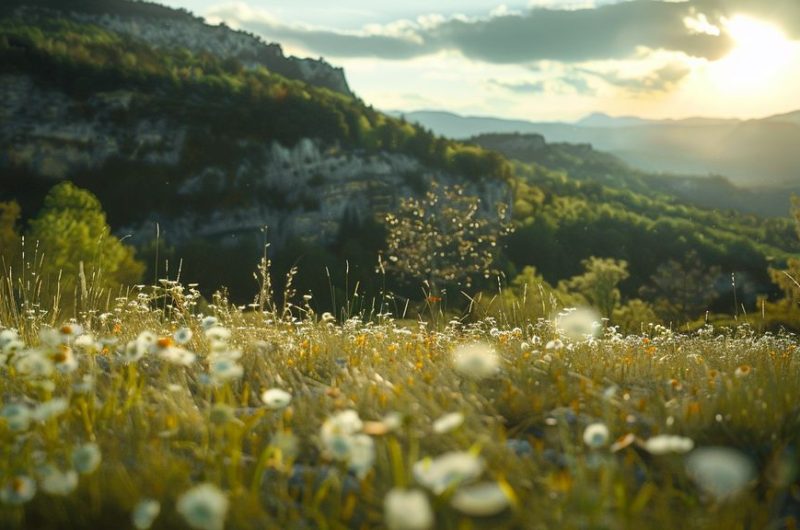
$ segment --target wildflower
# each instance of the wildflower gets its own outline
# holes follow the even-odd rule
[[[173,335],[174,342],[180,345],[183,345],[187,343],[192,339],[193,335],[192,330],[186,327],[184,327],[175,331]]]
[[[78,484],[78,475],[76,471],[72,470],[62,471],[51,465],[47,465],[40,469],[41,483],[41,487],[44,492],[51,495],[62,496],[66,496],[76,489]]]
[[[737,367],[734,372],[735,377],[740,378],[746,377],[747,376],[752,372],[752,368],[748,365],[744,364]]]
[[[21,357],[17,360],[15,365],[17,372],[26,377],[33,378],[46,378],[52,375],[54,368],[52,361],[45,355],[38,351],[33,351]]]
[[[15,338],[3,343],[0,347],[0,353],[5,356],[15,355],[21,351],[25,348],[25,344],[20,340]]]
[[[67,323],[62,326],[58,331],[63,337],[69,340],[82,334],[83,332],[83,327],[77,324],[71,323]]]
[[[137,336],[136,341],[143,347],[148,350],[155,346],[158,339],[155,334],[149,331],[143,331]]]
[[[417,462],[413,466],[412,471],[417,482],[439,495],[448,489],[457,485],[477,479],[483,471],[484,465],[483,460],[468,452],[453,451],[444,454],[434,459],[427,458]]]
[[[86,443],[76,448],[72,454],[72,460],[73,466],[80,474],[87,475],[93,473],[100,465],[102,458],[99,447],[94,443]]]
[[[363,479],[372,467],[375,459],[375,453],[374,442],[371,437],[365,434],[356,434],[351,437],[348,458],[348,469],[355,473],[358,477]]]
[[[132,525],[138,530],[145,530],[149,529],[160,512],[161,507],[159,501],[152,499],[143,499],[136,504],[131,515]]]
[[[384,499],[384,519],[389,530],[428,530],[434,526],[434,515],[427,497],[423,491],[417,489],[405,490],[396,488],[389,491]]]
[[[478,380],[492,376],[498,372],[499,368],[499,357],[493,348],[487,344],[483,343],[473,343],[459,346],[453,354],[455,370],[463,376],[471,379]]]
[[[218,322],[218,318],[211,316],[205,316],[201,321],[201,326],[203,330],[207,330],[211,328],[216,326]]]
[[[74,356],[72,348],[65,345],[62,345],[58,347],[57,351],[50,356],[56,369],[62,373],[72,373],[78,368],[78,362],[75,356]]]
[[[433,424],[433,431],[440,434],[448,433],[456,429],[462,425],[464,421],[464,415],[459,412],[446,414],[437,419]]]
[[[694,446],[694,441],[690,438],[674,435],[668,435],[664,434],[655,436],[647,440],[644,444],[645,450],[655,455],[662,455],[670,453],[685,453],[691,451]]]
[[[212,342],[220,342],[224,343],[229,339],[231,335],[230,330],[221,326],[213,326],[205,330],[205,335],[208,340]]]
[[[65,398],[54,398],[50,400],[39,404],[31,413],[31,417],[37,421],[41,422],[45,422],[62,414],[67,411],[69,404]]]
[[[289,393],[281,389],[275,388],[264,391],[261,395],[261,401],[270,409],[280,409],[284,408],[290,404],[292,397]]]
[[[492,482],[484,482],[459,489],[453,496],[451,500],[451,505],[461,512],[471,516],[489,516],[497,514],[503,511],[510,505],[510,498],[499,484]]]
[[[188,350],[174,346],[170,346],[160,351],[159,356],[164,360],[173,364],[181,366],[189,366],[195,361],[196,355]]]
[[[321,441],[327,453],[336,460],[345,461],[349,458],[354,441],[352,437],[363,429],[363,423],[355,410],[346,410],[336,414],[325,421],[321,428]]]
[[[226,358],[220,358],[211,362],[209,368],[210,376],[214,382],[221,383],[241,378],[243,375],[243,367],[234,361]]]
[[[148,351],[149,347],[137,340],[132,340],[127,343],[122,353],[122,359],[125,364],[135,363],[141,359]]]
[[[16,432],[26,431],[29,427],[32,415],[30,408],[26,405],[19,403],[5,405],[0,413],[0,417],[4,419],[9,430]]]
[[[546,343],[545,348],[547,350],[552,350],[557,351],[563,349],[563,342],[558,339],[554,339],[556,340],[551,340]]]
[[[73,343],[74,347],[79,349],[88,353],[92,353],[96,352],[100,350],[98,343],[94,339],[92,335],[88,334],[83,334],[78,336]]]
[[[1,351],[8,343],[19,340],[18,333],[15,329],[3,329],[0,333],[0,349]]]
[[[702,490],[717,500],[726,500],[734,497],[747,486],[747,484],[755,478],[755,468],[751,460],[737,450],[725,447],[706,447],[698,449],[687,457],[687,472]]]
[[[63,343],[63,336],[56,330],[52,328],[48,327],[42,327],[39,332],[39,339],[42,346],[53,347]]]
[[[556,318],[556,329],[562,334],[573,341],[579,341],[597,336],[601,328],[600,322],[601,318],[597,312],[590,308],[578,308],[565,314],[563,313]]]
[[[192,528],[200,530],[223,530],[226,514],[229,507],[229,501],[223,492],[217,487],[209,483],[204,483],[190,489],[179,497],[176,504],[176,510]]]
[[[609,429],[604,423],[592,423],[585,428],[583,435],[583,439],[586,445],[594,449],[602,447],[608,443],[609,437]]]
[[[7,480],[4,486],[0,491],[0,501],[7,504],[19,505],[32,500],[36,493],[36,484],[34,480],[27,476],[23,475],[18,475]]]

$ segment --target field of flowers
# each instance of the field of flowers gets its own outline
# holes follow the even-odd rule
[[[636,336],[620,336],[613,328],[583,327],[581,311],[513,327],[499,326],[493,321],[433,323],[394,320],[388,315],[339,321],[306,308],[284,313],[235,307],[218,297],[201,311],[196,291],[171,284],[112,301],[105,312],[89,310],[69,322],[36,310],[0,312],[0,527],[47,529],[93,528],[300,529],[386,528],[391,530],[589,528],[672,529],[797,528],[800,511],[798,464],[800,445],[800,355],[796,336],[757,334],[745,326],[727,330],[707,328],[687,336],[655,325]]]

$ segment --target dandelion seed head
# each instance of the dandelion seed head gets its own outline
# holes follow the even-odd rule
[[[469,379],[478,380],[484,379],[495,375],[499,370],[499,357],[494,349],[486,343],[478,342],[458,346],[453,353],[453,357],[454,367],[457,373]]]
[[[215,485],[209,483],[205,483],[194,487],[182,494],[176,502],[176,510],[182,516],[189,526],[198,530],[223,530],[226,516],[229,506],[229,501],[226,495]]]

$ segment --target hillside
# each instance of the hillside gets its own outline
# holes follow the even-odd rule
[[[596,149],[616,155],[630,165],[646,171],[698,175],[723,175],[739,186],[758,188],[772,187],[796,189],[799,180],[800,152],[792,146],[800,145],[800,124],[795,113],[755,120],[711,120],[698,118],[656,121],[627,118],[617,119],[595,116],[574,124],[550,122],[544,123],[483,117],[465,117],[445,112],[420,111],[405,113],[405,118],[450,138],[464,139],[481,134],[494,133],[539,133],[552,142],[563,142],[593,145]]]
[[[463,186],[467,195],[479,197],[485,213],[500,203],[512,203],[516,231],[504,244],[495,265],[509,281],[531,264],[553,283],[580,272],[581,261],[593,255],[627,260],[631,276],[621,287],[624,298],[635,298],[661,265],[694,250],[705,268],[721,267],[726,273],[716,279],[721,296],[727,291],[725,275],[736,273],[748,304],[759,294],[778,295],[766,272],[768,265],[780,264],[800,249],[790,221],[708,210],[687,205],[669,194],[631,186],[628,170],[607,156],[598,154],[596,163],[611,174],[605,181],[587,182],[577,163],[554,172],[551,162],[512,163],[495,151],[442,138],[423,128],[379,112],[352,95],[284,76],[262,65],[165,43],[159,36],[162,22],[138,19],[136,34],[114,28],[127,27],[117,12],[114,25],[88,22],[86,13],[18,9],[0,21],[0,200],[16,200],[23,206],[23,222],[35,214],[47,190],[61,179],[69,179],[98,196],[116,233],[137,246],[146,263],[167,258],[174,264],[182,261],[181,278],[212,288],[225,284],[236,301],[252,300],[254,267],[269,240],[278,277],[299,264],[294,288],[319,294],[357,284],[365,291],[388,288],[374,273],[379,253],[386,249],[385,213],[393,213],[404,198],[419,197],[434,183]],[[419,298],[419,287],[390,278],[389,288]],[[197,24],[201,42],[208,32],[238,38],[236,32]],[[494,280],[481,278],[479,288],[494,289]],[[150,4],[111,3],[139,9]],[[566,160],[570,150],[562,145],[559,156]]]
[[[692,176],[652,173],[633,168],[618,157],[595,149],[590,144],[549,143],[542,135],[534,134],[507,133],[503,134],[484,134],[473,137],[467,141],[497,151],[510,158],[524,162],[537,164],[552,170],[566,173],[573,178],[649,195],[660,194],[664,200],[672,200],[704,208],[738,211],[768,217],[785,217],[789,211],[791,192],[800,193],[800,185],[792,188],[743,188],[735,185],[723,176]]]

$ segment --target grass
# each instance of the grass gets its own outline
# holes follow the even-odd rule
[[[559,334],[552,321],[542,320],[513,327],[489,319],[438,325],[394,320],[386,314],[367,321],[354,317],[339,324],[306,308],[278,310],[263,300],[252,308],[236,308],[220,296],[204,306],[197,291],[173,281],[135,289],[115,299],[95,295],[71,322],[19,295],[24,287],[8,280],[0,293],[0,326],[5,335],[0,378],[0,481],[0,528],[127,528],[140,500],[155,499],[160,507],[151,528],[270,528],[293,529],[413,528],[387,515],[384,500],[393,488],[420,489],[433,509],[435,529],[642,528],[795,528],[800,514],[800,484],[797,476],[800,433],[800,362],[797,336],[754,333],[748,326],[680,334],[656,325],[639,335],[623,336],[608,328],[598,338],[574,340]],[[466,479],[434,493],[426,484],[423,462],[452,451],[484,463],[478,482],[487,482],[502,494],[493,506],[454,500],[471,486]],[[472,343],[499,363],[497,372],[477,381],[455,370],[453,351]],[[697,468],[691,457],[703,448],[729,448],[753,470],[736,479],[734,460],[710,471]],[[693,450],[658,451],[648,441],[664,433],[690,438]],[[292,396],[289,406],[270,408],[260,399],[263,390],[280,387]],[[96,470],[76,461],[75,451],[95,443],[102,459]],[[64,471],[83,471],[73,489],[66,478],[58,495],[47,481],[59,482],[48,465]],[[608,427],[609,439],[586,445],[585,428],[598,422]],[[18,505],[8,501],[23,490],[26,478],[38,483],[34,497]],[[445,433],[433,428],[436,419],[455,411],[464,415]],[[14,423],[10,412],[20,405],[31,418],[25,429]],[[32,358],[50,364],[53,373],[38,376],[29,371]],[[338,412],[356,410],[362,425],[332,420]],[[209,483],[193,513],[187,490]],[[178,349],[197,354],[192,363],[172,354]],[[367,453],[354,450],[358,438]]]

